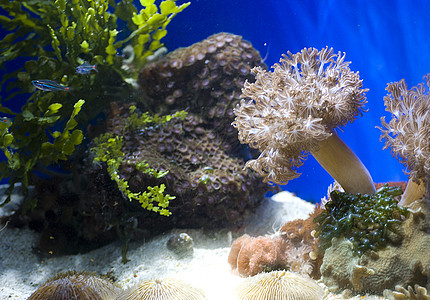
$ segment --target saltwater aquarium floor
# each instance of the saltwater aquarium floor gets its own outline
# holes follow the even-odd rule
[[[146,241],[138,241],[131,243],[127,256],[130,260],[127,264],[122,264],[121,249],[121,244],[117,242],[85,254],[54,257],[43,259],[35,255],[31,249],[36,246],[38,234],[27,229],[18,229],[6,227],[0,234],[0,299],[25,299],[49,278],[60,272],[71,270],[94,272],[98,274],[108,274],[115,279],[124,288],[130,287],[145,279],[166,278],[179,278],[204,291],[209,299],[235,299],[234,290],[244,279],[232,273],[227,260],[232,240],[230,232],[204,232],[200,230],[176,230]],[[261,235],[267,233],[272,233],[287,221],[299,218],[305,218],[313,209],[313,205],[287,192],[282,192],[267,200],[251,219],[245,230],[252,235]],[[192,256],[180,259],[173,253],[166,248],[167,241],[173,233],[186,232],[194,239],[194,252]],[[325,299],[345,299],[340,296],[327,293]],[[365,299],[385,299],[368,295]],[[362,295],[351,299],[363,299]]]

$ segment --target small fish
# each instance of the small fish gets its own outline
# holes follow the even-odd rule
[[[32,83],[35,87],[41,90],[46,91],[70,91],[70,88],[59,84],[56,82],[51,80],[47,80],[43,79],[44,80],[33,80]]]
[[[80,74],[87,74],[91,72],[93,70],[97,72],[96,64],[92,65],[86,62],[80,65],[81,66],[76,67],[76,72]]]
[[[10,118],[5,117],[1,117],[0,119],[0,123],[8,125],[12,124],[12,122]]]

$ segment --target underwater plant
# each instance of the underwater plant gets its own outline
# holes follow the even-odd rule
[[[391,113],[392,119],[387,123],[384,116],[380,119],[383,127],[378,127],[381,131],[381,140],[384,139],[385,143],[384,149],[390,148],[392,153],[400,162],[406,166],[409,171],[405,170],[405,173],[409,175],[409,182],[398,205],[404,206],[410,204],[423,196],[430,177],[430,115],[429,111],[430,105],[430,74],[426,74],[423,78],[425,82],[409,89],[404,79],[387,85],[388,94],[384,97],[384,101],[387,111]]]
[[[401,188],[395,187],[390,187],[386,184],[378,189],[374,195],[352,194],[335,190],[330,193],[330,200],[325,205],[325,209],[313,221],[317,223],[315,237],[319,238],[319,248],[324,251],[331,245],[331,239],[336,238],[343,237],[348,240],[353,244],[353,252],[360,256],[365,252],[371,250],[375,251],[384,248],[394,236],[398,235],[398,226],[408,214],[408,210],[397,205],[398,200],[394,197],[400,196],[402,192]]]
[[[344,62],[345,54],[335,54],[332,48],[326,47],[319,51],[314,48],[304,48],[301,52],[294,54],[288,52],[273,68],[273,72],[268,72],[259,67],[251,69],[257,79],[255,83],[246,82],[242,91],[242,101],[234,110],[236,118],[232,125],[238,129],[240,142],[262,151],[258,158],[249,161],[245,164],[263,176],[265,181],[281,184],[285,184],[290,180],[298,177],[297,168],[302,165],[309,151],[328,173],[347,191],[351,193],[374,194],[375,188],[372,179],[368,171],[351,149],[336,135],[335,128],[354,121],[357,115],[361,115],[367,101],[364,93],[369,89],[363,89],[358,72],[352,72],[348,67],[350,62]]]
[[[66,160],[70,161],[84,138],[86,126],[107,107],[111,101],[121,99],[128,101],[134,94],[133,84],[137,76],[137,69],[143,66],[154,53],[164,45],[160,41],[167,33],[166,27],[174,16],[188,6],[190,2],[177,6],[174,0],[164,0],[157,6],[154,0],[141,0],[142,9],[138,10],[130,0],[123,0],[117,3],[106,0],[73,0],[37,1],[26,0],[22,1],[0,1],[0,8],[9,14],[0,16],[0,24],[9,32],[0,43],[0,66],[7,72],[0,83],[0,89],[10,91],[9,96],[0,100],[0,110],[5,116],[0,125],[0,147],[6,156],[8,162],[0,162],[0,179],[8,179],[10,187],[7,192],[8,196],[1,206],[10,201],[10,196],[16,183],[20,183],[25,195],[35,170],[48,172],[47,167],[54,166]],[[123,20],[131,32],[120,40],[122,33],[117,24],[119,20]],[[124,56],[117,53],[129,45],[133,48],[131,58],[127,58],[127,67]],[[27,209],[34,208],[38,200],[26,197],[23,207]],[[18,112],[8,106],[7,102],[12,100],[19,103],[24,102]],[[45,84],[55,84],[56,88]],[[17,69],[14,64],[21,64]]]

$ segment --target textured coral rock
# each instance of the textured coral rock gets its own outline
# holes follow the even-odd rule
[[[266,68],[259,53],[252,47],[251,43],[245,40],[240,36],[228,33],[218,33],[188,47],[175,50],[159,60],[146,65],[141,72],[138,81],[145,95],[143,99],[143,103],[149,103],[149,109],[159,113],[163,113],[186,108],[190,112],[197,113],[204,119],[209,121],[209,126],[213,128],[215,132],[222,133],[230,143],[239,144],[237,137],[237,131],[230,125],[234,118],[233,109],[239,101],[241,90],[246,80],[254,81],[254,78],[251,73],[252,68],[258,66]]]
[[[318,300],[322,300],[325,294],[323,289],[313,280],[309,278],[303,277],[297,274],[283,270],[284,271],[274,271],[257,275],[246,280],[243,284],[239,286],[237,292],[239,300]]]
[[[332,246],[325,251],[323,262],[321,267],[322,281],[333,291],[337,291],[349,289],[355,292],[370,292],[382,294],[384,290],[394,290],[396,286],[406,287],[411,284],[416,284],[429,287],[427,282],[430,268],[430,257],[427,250],[430,249],[430,237],[428,225],[429,220],[425,213],[425,209],[419,209],[412,212],[408,218],[402,224],[400,231],[403,238],[401,242],[396,245],[390,245],[383,249],[375,252],[366,253],[360,257],[353,254],[352,247],[352,243],[343,239],[333,239]]]
[[[127,131],[123,136],[124,163],[120,166],[119,175],[129,182],[130,189],[135,192],[145,190],[147,186],[159,185],[163,182],[166,186],[166,193],[177,197],[170,202],[169,209],[173,214],[167,218],[141,209],[136,201],[125,200],[112,183],[103,167],[92,165],[87,170],[89,196],[84,202],[83,213],[86,217],[82,229],[87,237],[95,237],[112,225],[112,221],[120,218],[127,219],[127,215],[134,215],[134,227],[154,233],[176,227],[202,227],[210,228],[228,226],[240,227],[248,215],[263,199],[268,188],[257,174],[249,170],[243,170],[244,160],[229,156],[230,145],[211,129],[200,116],[189,113],[185,120],[173,119],[164,126],[147,128],[145,130]],[[107,130],[118,134],[121,130],[121,120],[127,118],[129,111],[127,106],[114,105]],[[144,161],[157,170],[170,170],[165,177],[157,179],[136,169],[136,162]],[[98,191],[98,186],[104,186],[109,192]],[[135,234],[139,235],[138,231],[133,230]],[[95,219],[98,225],[94,224]]]
[[[45,254],[54,249],[54,254],[69,253],[71,248],[75,251],[87,251],[120,237],[124,242],[130,239],[152,236],[175,227],[204,227],[208,228],[233,227],[239,228],[248,215],[263,199],[268,188],[259,175],[244,169],[244,162],[238,150],[242,149],[237,138],[237,133],[231,125],[234,117],[233,108],[238,103],[244,81],[254,79],[249,70],[256,66],[265,67],[259,54],[250,43],[239,36],[222,32],[186,48],[181,48],[146,65],[141,72],[138,80],[142,94],[141,102],[136,104],[137,111],[170,115],[179,110],[186,110],[189,116],[183,121],[173,120],[165,126],[156,126],[123,133],[124,121],[129,115],[129,104],[112,103],[105,122],[90,127],[88,136],[92,138],[106,132],[123,137],[124,162],[118,171],[122,179],[127,179],[131,192],[143,192],[150,186],[165,184],[166,194],[175,195],[168,208],[172,215],[168,217],[144,210],[137,201],[129,201],[111,179],[105,163],[94,164],[92,155],[79,158],[82,163],[72,168],[73,178],[60,182],[41,182],[36,191],[40,206],[32,212],[31,227],[43,233],[40,248]],[[158,179],[136,169],[136,163],[146,161],[151,168],[170,171],[166,176]],[[22,224],[29,221],[16,220]],[[122,103],[129,101],[124,96]]]

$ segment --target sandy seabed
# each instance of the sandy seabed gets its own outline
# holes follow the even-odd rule
[[[219,299],[227,300],[235,298],[234,290],[244,279],[232,273],[227,260],[232,240],[231,233],[222,231],[209,233],[198,230],[175,230],[145,241],[131,242],[127,256],[130,260],[127,264],[122,263],[121,244],[116,242],[85,254],[73,255],[43,259],[34,254],[32,250],[37,244],[38,234],[28,229],[19,229],[6,227],[0,233],[0,299],[26,299],[42,284],[49,278],[60,272],[72,270],[93,272],[97,274],[110,274],[124,289],[132,286],[145,279],[166,278],[179,278],[204,291],[208,299],[212,300]],[[246,231],[251,235],[261,235],[274,233],[287,221],[305,217],[313,211],[313,204],[296,197],[288,192],[281,192],[271,198],[267,199],[251,218],[246,227]],[[180,259],[173,253],[166,248],[167,241],[174,232],[186,232],[194,239],[194,256]],[[361,296],[350,299],[385,299],[381,297],[370,296]],[[344,299],[343,297],[327,293],[325,299]],[[0,215],[4,214],[7,207],[0,211]]]

